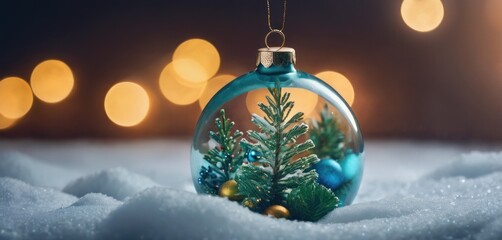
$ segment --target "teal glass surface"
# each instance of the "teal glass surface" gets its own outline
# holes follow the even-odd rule
[[[198,193],[204,193],[199,180],[202,168],[208,165],[203,156],[214,146],[209,137],[209,131],[215,131],[215,119],[219,117],[221,108],[225,109],[228,117],[235,121],[235,127],[246,134],[246,130],[254,127],[250,124],[252,115],[248,111],[245,98],[247,93],[261,89],[274,87],[276,83],[287,92],[287,88],[300,88],[313,92],[319,96],[318,106],[327,104],[337,118],[345,137],[344,144],[345,153],[343,159],[336,159],[337,169],[341,168],[341,171],[335,171],[339,175],[330,177],[342,177],[345,182],[351,182],[340,187],[345,189],[332,189],[333,191],[340,190],[337,195],[340,200],[340,206],[351,204],[358,191],[363,173],[364,159],[364,144],[362,134],[357,121],[349,106],[334,89],[323,81],[314,76],[304,72],[296,70],[293,64],[265,67],[260,63],[256,69],[235,79],[220,90],[209,102],[203,110],[196,127],[191,148],[191,168],[194,186]],[[320,108],[316,107],[310,118],[318,117]],[[308,123],[310,120],[307,116],[304,122]]]

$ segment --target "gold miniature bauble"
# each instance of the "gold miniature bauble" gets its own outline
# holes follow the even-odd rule
[[[219,196],[228,198],[230,200],[235,201],[239,201],[243,199],[243,195],[239,195],[238,184],[235,180],[229,180],[224,183],[221,186],[219,190]]]
[[[264,215],[273,216],[271,217],[278,218],[289,218],[290,216],[289,210],[284,207],[280,205],[271,205],[273,206],[269,206],[264,212]]]

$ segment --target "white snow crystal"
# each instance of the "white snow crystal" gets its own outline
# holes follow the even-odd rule
[[[93,205],[73,205],[51,211],[43,212],[30,218],[23,224],[19,227],[22,238],[27,239],[88,239],[93,238],[96,234],[96,228],[104,218],[106,218],[112,210],[119,206],[115,204],[110,205],[108,201],[101,205],[95,202]]]
[[[34,187],[18,180],[7,178],[0,178],[0,239],[5,238],[11,238],[23,232],[19,229],[19,225],[32,217],[36,216],[39,214],[68,206],[78,199],[73,196],[51,189]]]
[[[108,206],[119,205],[123,202],[118,201],[113,198],[100,193],[89,193],[79,199],[70,206],[88,206],[103,205]]]

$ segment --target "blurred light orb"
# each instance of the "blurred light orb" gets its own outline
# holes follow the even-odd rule
[[[0,130],[4,130],[9,128],[13,126],[16,122],[18,120],[14,119],[10,119],[5,117],[1,114],[0,115]]]
[[[502,9],[502,1],[498,0],[485,0],[485,5],[486,13],[485,15],[487,19],[489,24],[493,27],[498,30],[502,30],[502,13],[501,15]]]
[[[354,89],[352,85],[348,79],[343,75],[337,72],[331,71],[326,71],[316,74],[315,76],[322,80],[335,89],[351,107],[353,103],[355,98],[355,94]]]
[[[29,84],[21,78],[15,77],[9,77],[0,81],[0,114],[7,118],[12,119],[18,119],[24,116],[31,109],[33,102],[33,96],[32,91]]]
[[[159,80],[159,86],[162,93],[165,98],[171,102],[177,105],[188,105],[196,102],[203,93],[206,86],[207,82],[203,82],[199,84],[190,85],[186,85],[182,84],[184,80],[175,72],[173,67],[173,63],[169,63],[162,71]]]
[[[282,91],[290,93],[291,95],[289,100],[294,102],[294,106],[290,114],[290,116],[298,112],[303,112],[305,117],[309,116],[313,111],[316,107],[318,100],[318,95],[305,89],[297,88],[283,88]],[[246,105],[249,112],[253,114],[254,113],[260,116],[265,116],[265,113],[259,108],[258,104],[259,102],[263,103],[267,105],[268,103],[265,97],[270,95],[269,90],[263,88],[248,92],[246,96]]]
[[[171,62],[173,70],[177,77],[179,83],[188,87],[199,87],[204,86],[209,78],[206,70],[203,65],[196,61],[192,59],[187,58],[185,59],[179,59],[175,61]],[[176,72],[175,66],[180,70]]]
[[[31,85],[34,95],[44,102],[51,103],[56,103],[61,101],[67,97],[73,89],[74,83],[74,77],[72,71],[64,62],[57,60],[46,60],[37,65],[34,69],[31,75]]]
[[[125,81],[116,84],[110,88],[106,95],[104,103],[105,112],[111,121],[120,126],[127,127],[135,126],[144,120],[149,110],[150,104],[149,96],[145,89],[138,84]]]
[[[207,85],[202,95],[199,99],[199,104],[202,110],[204,108],[214,95],[227,84],[231,82],[235,77],[235,76],[227,74],[223,74],[225,75],[219,75],[209,80]]]
[[[190,39],[178,45],[173,55],[173,68],[179,76],[187,82],[195,84],[199,84],[206,81],[216,74],[220,66],[220,56],[216,48],[208,41],[201,39]]]
[[[403,0],[401,7],[401,15],[405,23],[411,28],[416,31],[421,32],[428,32],[433,30],[439,26],[442,21],[444,17],[444,8],[441,0]]]

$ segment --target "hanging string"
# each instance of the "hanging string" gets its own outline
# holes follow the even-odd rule
[[[268,26],[270,31],[276,30],[283,31],[285,27],[286,16],[287,0],[284,0],[283,7],[283,12],[282,25],[280,29],[274,28],[272,27],[271,20],[271,15],[270,0],[267,0],[267,14]]]
[[[267,0],[267,16],[268,26],[270,31],[266,34],[265,39],[265,44],[269,50],[271,48],[270,47],[268,43],[268,39],[271,34],[274,33],[278,34],[282,37],[282,41],[281,45],[277,50],[281,49],[285,44],[286,38],[283,32],[283,31],[285,27],[286,16],[287,0],[284,0],[283,6],[283,10],[282,25],[280,28],[273,28],[271,22],[271,15],[270,0]]]

